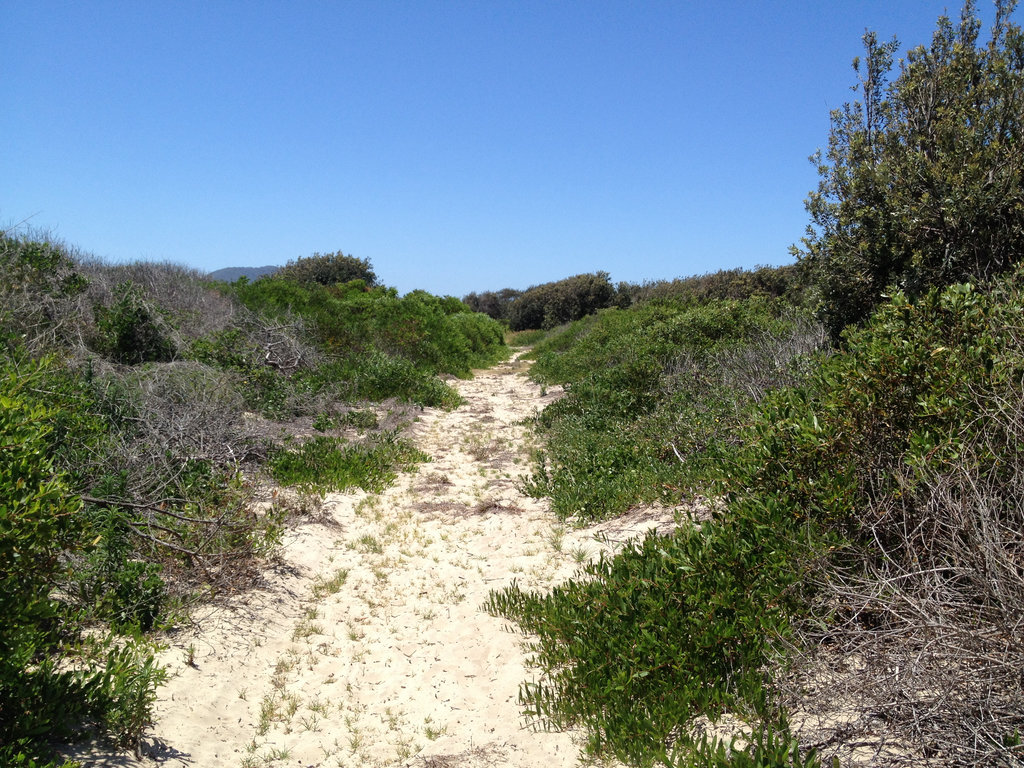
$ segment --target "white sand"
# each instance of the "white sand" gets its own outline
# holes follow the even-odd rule
[[[580,765],[578,734],[535,731],[523,720],[517,698],[520,683],[529,677],[520,636],[480,609],[490,591],[512,583],[542,589],[572,575],[581,559],[651,528],[670,524],[671,511],[642,512],[588,530],[559,526],[544,502],[524,497],[515,486],[529,468],[524,427],[517,423],[559,396],[555,388],[545,394],[522,375],[523,366],[513,361],[455,384],[468,402],[454,413],[426,409],[408,434],[433,458],[379,496],[358,492],[329,495],[325,523],[307,524],[287,533],[280,566],[269,576],[270,587],[243,595],[235,603],[201,610],[194,631],[178,633],[162,658],[173,678],[158,692],[157,725],[145,742],[145,757],[78,753],[90,765],[223,766],[512,766],[554,768]],[[348,574],[335,592],[327,584],[340,570]],[[606,545],[595,542],[594,533],[604,534]]]

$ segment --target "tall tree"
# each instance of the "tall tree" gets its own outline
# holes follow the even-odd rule
[[[368,259],[360,259],[350,255],[345,255],[341,250],[334,253],[322,254],[318,252],[308,257],[303,257],[290,261],[282,268],[271,275],[273,279],[288,280],[302,284],[317,284],[330,286],[355,280],[363,280],[367,286],[377,285],[377,278]]]
[[[1017,0],[997,0],[995,21],[986,45],[977,44],[981,27],[973,0],[967,0],[956,25],[945,15],[939,18],[930,46],[913,48],[899,64],[899,76],[890,81],[897,41],[880,42],[872,31],[864,35],[865,56],[854,60],[859,99],[833,112],[827,152],[815,155],[821,182],[805,203],[812,220],[801,248],[793,248],[820,300],[822,319],[836,337],[844,326],[864,320],[893,285],[915,296],[930,287],[972,278],[986,278],[1012,267],[1024,253],[1024,35],[1012,18]]]

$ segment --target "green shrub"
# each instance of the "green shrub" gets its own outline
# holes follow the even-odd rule
[[[368,400],[377,402],[391,398],[430,407],[439,407],[450,410],[461,404],[462,399],[455,389],[434,376],[421,370],[405,358],[388,355],[378,351],[373,351],[363,355],[353,355],[341,360],[326,363],[313,370],[295,376],[298,386],[302,386],[313,392],[336,392],[342,399],[350,401]]]
[[[48,456],[47,438],[49,409],[23,394],[27,388],[37,387],[46,368],[18,357],[5,361],[0,377],[0,618],[0,734],[0,742],[9,743],[17,739],[40,735],[60,714],[60,702],[52,700],[61,681],[51,664],[39,662],[58,649],[61,630],[61,606],[50,597],[61,571],[60,553],[80,545],[80,502],[72,497]],[[42,706],[32,706],[42,697]]]
[[[748,409],[768,390],[791,382],[798,375],[791,361],[819,345],[821,336],[802,314],[757,299],[744,302],[714,302],[699,306],[656,303],[606,311],[572,324],[537,344],[532,354],[537,360],[530,374],[544,383],[566,383],[568,395],[546,408],[536,422],[546,444],[525,487],[531,494],[551,496],[553,509],[559,516],[598,519],[622,512],[639,502],[678,499],[685,491],[706,486],[719,475],[718,462],[738,445],[737,426],[748,417]]]
[[[116,294],[119,298],[110,308],[98,304],[94,309],[96,320],[96,350],[116,362],[131,365],[147,362],[171,360],[175,354],[175,346],[164,330],[164,322],[157,311],[143,296],[139,288],[127,281],[117,287]]]
[[[488,291],[478,294],[474,292],[463,297],[462,301],[474,312],[483,313],[496,320],[507,322],[512,302],[521,295],[523,291],[507,288],[499,291]]]
[[[118,508],[91,507],[87,509],[88,530],[96,542],[96,549],[87,556],[84,566],[76,572],[73,582],[80,602],[89,607],[91,615],[109,622],[114,629],[124,632],[148,632],[153,629],[161,615],[167,596],[166,586],[161,576],[161,564],[135,559],[136,542],[133,536],[126,511]]]
[[[605,271],[591,274],[581,274],[558,281],[531,287],[514,299],[509,307],[507,315],[510,329],[516,331],[535,329],[549,329],[561,324],[576,320],[615,304],[615,289]]]
[[[357,410],[347,412],[340,417],[339,421],[342,426],[349,426],[364,430],[376,428],[378,425],[378,419],[375,413],[371,410]]]
[[[270,460],[268,465],[273,478],[284,485],[300,485],[319,491],[339,491],[355,486],[371,492],[381,492],[393,481],[397,473],[429,458],[407,441],[399,438],[394,432],[386,432],[370,443],[349,444],[342,439],[323,436],[314,437],[294,449],[282,448]]]
[[[578,576],[545,594],[524,592],[515,586],[492,594],[486,609],[517,621],[523,631],[538,636],[529,646],[543,674],[539,681],[522,685],[520,699],[530,716],[556,727],[584,725],[590,735],[589,750],[597,754],[609,754],[637,765],[648,765],[665,756],[670,736],[700,714],[714,719],[727,710],[753,719],[774,717],[764,685],[774,638],[786,633],[788,614],[794,608],[787,589],[800,574],[801,536],[783,507],[770,507],[741,511],[734,516],[699,526],[683,526],[670,536],[651,535],[630,544],[618,555],[584,567]]]
[[[376,286],[377,279],[369,260],[356,258],[339,251],[332,253],[315,253],[309,257],[302,257],[289,262],[282,268],[261,279],[266,280],[279,280],[295,282],[301,284],[314,284],[329,286],[359,281],[365,286]]]
[[[394,289],[379,287],[368,291],[354,283],[333,286],[303,285],[281,280],[261,280],[254,283],[233,287],[240,299],[254,310],[283,316],[289,312],[305,319],[322,349],[348,369],[373,368],[381,359],[400,360],[420,372],[419,379],[440,374],[468,376],[473,368],[490,364],[506,355],[502,325],[484,315],[470,312],[459,300],[449,297],[437,297],[423,291],[414,291],[401,298]],[[397,385],[391,393],[386,383],[378,379],[374,386],[385,397],[402,394],[423,386]]]
[[[549,332],[542,329],[513,332],[506,333],[506,343],[510,346],[516,347],[533,345],[545,338]]]
[[[971,279],[988,279],[1013,267],[1020,259],[1024,234],[1024,188],[1021,171],[1024,130],[1020,106],[1024,91],[1024,33],[1012,20],[1014,2],[999,1],[990,39],[979,46],[980,21],[973,1],[965,2],[958,25],[941,15],[930,45],[913,48],[901,62],[898,77],[888,81],[898,47],[896,41],[880,42],[872,31],[864,35],[865,55],[854,60],[862,98],[833,111],[827,152],[816,157],[821,182],[806,202],[813,224],[797,253],[820,301],[821,317],[836,338],[847,324],[864,322],[894,285],[917,297],[931,288]]]
[[[84,293],[89,282],[80,272],[66,248],[53,242],[0,233],[0,341],[6,342],[8,336],[35,353],[51,351],[60,344],[71,346],[78,342],[88,325],[83,317]]]
[[[668,300],[683,304],[693,304],[724,300],[743,300],[759,296],[765,298],[782,298],[795,304],[801,304],[804,285],[797,264],[777,267],[761,266],[748,270],[739,268],[719,271],[690,277],[648,282],[637,284],[619,285],[619,294],[628,294],[629,300],[625,305]],[[619,306],[624,306],[620,299]]]
[[[47,740],[91,724],[122,742],[136,740],[149,721],[155,688],[163,678],[148,647],[129,645],[92,667],[70,655],[86,617],[55,596],[64,592],[67,555],[87,551],[92,545],[84,525],[81,500],[72,494],[65,476],[55,467],[50,445],[54,408],[38,403],[39,392],[44,390],[49,364],[30,361],[17,350],[0,367],[0,618],[0,757],[26,765],[32,760],[49,763]]]

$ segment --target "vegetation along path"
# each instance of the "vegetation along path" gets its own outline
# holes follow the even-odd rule
[[[526,380],[524,363],[514,360],[455,384],[467,402],[454,412],[424,409],[408,432],[432,459],[379,495],[351,492],[328,495],[320,519],[289,531],[268,588],[241,596],[234,605],[211,607],[192,633],[178,633],[162,659],[172,677],[159,692],[153,738],[146,739],[143,758],[84,756],[91,764],[144,765],[152,758],[167,766],[538,766],[575,766],[579,749],[571,734],[533,731],[523,720],[517,696],[520,683],[528,677],[521,638],[480,608],[490,592],[513,581],[534,589],[570,577],[580,562],[650,526],[667,523],[664,517],[639,513],[591,529],[561,529],[542,501],[526,497],[515,487],[527,464],[525,419],[559,395]]]

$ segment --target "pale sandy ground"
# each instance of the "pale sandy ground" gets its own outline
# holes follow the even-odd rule
[[[254,766],[492,766],[560,768],[580,765],[578,734],[538,732],[524,723],[517,698],[519,684],[529,677],[520,636],[480,609],[490,592],[516,581],[526,587],[545,588],[572,575],[581,561],[651,528],[671,526],[672,510],[642,511],[588,530],[560,526],[543,502],[524,496],[515,486],[528,467],[527,431],[519,422],[559,396],[556,388],[545,392],[525,378],[523,365],[513,361],[455,383],[468,402],[454,413],[425,409],[408,433],[432,458],[382,494],[338,493],[326,498],[326,522],[300,526],[286,534],[280,565],[270,574],[268,587],[199,613],[194,630],[178,633],[162,657],[172,677],[161,690],[156,709],[158,723],[144,743],[145,756],[78,754],[88,765],[237,767]]]

